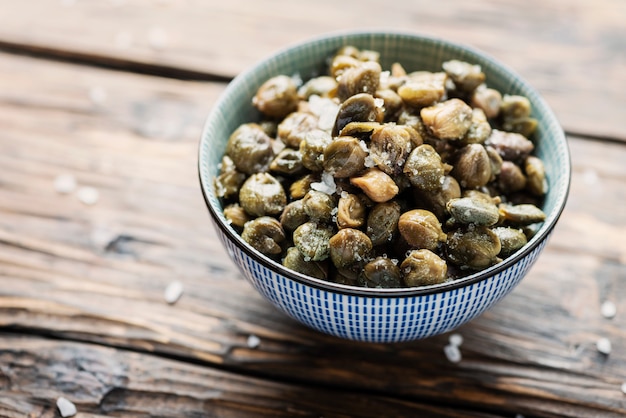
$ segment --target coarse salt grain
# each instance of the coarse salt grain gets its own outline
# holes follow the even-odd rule
[[[609,339],[605,338],[600,338],[596,343],[596,347],[599,352],[606,355],[609,355],[612,349],[611,342]]]
[[[105,89],[99,86],[94,86],[89,89],[89,97],[92,103],[97,105],[101,104],[105,102],[107,97],[107,93]]]
[[[74,416],[77,412],[76,406],[72,402],[67,399],[63,397],[59,397],[56,402],[57,407],[62,417],[70,417]]]
[[[259,347],[261,340],[260,342],[260,338],[255,335],[252,334],[251,336],[250,334],[247,340],[247,344],[249,348],[255,348]]]
[[[461,353],[459,349],[456,345],[449,344],[444,347],[444,351],[445,355],[449,362],[456,363],[460,362],[462,358]]]
[[[57,192],[63,194],[68,194],[73,192],[76,188],[77,184],[76,180],[74,176],[70,174],[60,174],[55,178],[54,183],[54,187]]]
[[[611,301],[606,300],[601,306],[601,312],[602,316],[608,319],[609,319],[613,318],[616,314],[616,305]]]
[[[458,347],[463,343],[463,339],[462,335],[456,333],[449,336],[449,343]]]
[[[623,382],[621,386],[621,390],[625,395],[626,393],[626,382],[625,382],[624,383]]]
[[[165,301],[169,304],[173,304],[179,300],[182,295],[183,291],[183,285],[180,281],[176,280],[168,284],[164,292],[164,297]]]
[[[99,198],[99,194],[98,190],[92,187],[85,186],[80,188],[79,188],[77,192],[77,196],[78,200],[84,204],[89,205],[93,205],[97,202]]]

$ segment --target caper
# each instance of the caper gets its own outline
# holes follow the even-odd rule
[[[399,267],[397,265],[397,259],[395,262],[386,257],[376,257],[375,259],[367,263],[363,268],[362,274],[361,276],[365,286],[373,288],[396,288],[402,286],[402,278]]]
[[[311,188],[311,184],[319,181],[319,176],[315,174],[311,173],[306,175],[292,182],[289,188],[290,199],[302,199]]]
[[[490,226],[495,225],[499,219],[499,213],[498,208],[494,203],[486,201],[482,199],[475,199],[467,197],[462,197],[464,198],[453,199],[448,202],[446,206],[447,209],[454,219],[455,221],[466,224],[470,224]]]
[[[476,109],[472,109],[472,115],[470,127],[465,135],[462,139],[462,142],[466,144],[475,143],[481,144],[484,143],[491,133],[491,126],[487,120],[485,113],[479,108],[474,108]]]
[[[446,234],[442,230],[441,224],[435,215],[429,211],[421,209],[415,209],[404,213],[400,217],[398,223],[399,232],[409,245],[415,248],[424,249],[435,250],[441,242],[445,242],[446,238]]]
[[[438,219],[443,220],[447,214],[446,204],[452,199],[461,197],[461,189],[459,183],[452,176],[446,175],[443,179],[440,189],[428,190],[416,190],[415,200],[426,209],[434,213]]]
[[[305,133],[317,128],[317,119],[313,114],[298,111],[290,114],[278,124],[277,133],[278,138],[287,146],[296,149],[300,146],[300,142],[304,139]]]
[[[328,76],[319,76],[309,80],[301,86],[298,90],[298,95],[300,99],[304,100],[308,100],[310,96],[315,95],[323,97],[328,97],[333,95],[337,88],[337,82],[335,78]]]
[[[502,101],[502,96],[500,92],[492,88],[488,88],[484,85],[480,85],[473,93],[471,99],[471,105],[476,108],[480,108],[485,114],[487,118],[491,119],[496,118],[499,114]]]
[[[360,65],[361,62],[355,57],[353,56],[341,54],[337,54],[332,60],[329,71],[331,76],[336,80],[345,72],[350,69],[355,68]]]
[[[269,167],[271,171],[288,175],[293,175],[303,171],[302,154],[297,150],[290,148],[285,148],[278,153],[271,163]]]
[[[505,160],[513,161],[527,157],[533,150],[534,146],[532,142],[521,134],[502,131],[500,130],[494,129],[489,137],[486,141],[485,144],[493,147],[501,156]]]
[[[292,232],[299,226],[303,224],[309,220],[309,217],[306,212],[304,208],[303,199],[300,199],[293,201],[286,205],[280,216],[280,223],[284,230]]]
[[[494,233],[498,236],[501,244],[501,250],[499,254],[502,257],[507,257],[524,246],[527,242],[527,238],[523,231],[519,229],[507,227],[497,227],[492,229]]]
[[[390,88],[383,88],[385,89],[380,89],[375,93],[375,97],[383,100],[384,116],[384,121],[393,121],[397,120],[398,113],[402,110],[403,106],[403,101],[399,94],[395,91]]]
[[[254,216],[277,215],[281,213],[285,206],[287,199],[286,194],[280,182],[269,173],[257,173],[249,177],[242,186],[239,193],[239,200],[241,205],[247,213]]]
[[[421,190],[436,190],[440,188],[442,183],[445,172],[444,166],[441,160],[441,157],[431,145],[427,144],[421,144],[411,151],[404,166],[403,171],[409,179],[412,185]]]
[[[427,249],[421,249],[417,250],[412,250],[401,264],[400,269],[405,285],[411,287],[440,284],[446,281],[447,275],[447,264],[438,255]]]
[[[480,270],[490,266],[495,263],[497,257],[501,250],[501,245],[498,236],[490,229],[481,225],[480,227],[470,227],[466,229],[460,229],[449,232],[447,239],[447,254],[450,261],[463,269]]]
[[[332,132],[332,136],[337,136],[346,125],[352,122],[381,122],[383,116],[380,109],[377,104],[372,94],[360,93],[349,97],[340,105]]]
[[[327,146],[332,142],[332,138],[330,134],[320,129],[316,129],[306,133],[303,140],[300,144],[299,149],[302,155],[302,164],[308,169],[312,171],[323,171],[324,152]]]
[[[331,237],[329,241],[330,251],[330,257],[334,265],[339,268],[346,268],[357,264],[361,265],[365,263],[372,249],[372,243],[369,237],[364,233],[359,230],[351,228],[345,228],[339,230],[335,235]]]
[[[373,131],[379,127],[380,127],[380,123],[376,122],[351,122],[342,129],[339,134],[341,136],[347,136],[359,138],[363,139],[364,138],[368,139]]]
[[[370,149],[370,154],[372,159],[379,169],[389,175],[398,175],[403,171],[404,165],[409,155],[413,148],[413,143],[409,132],[404,126],[394,125],[383,125],[379,128],[374,130],[371,136]]]
[[[519,191],[525,188],[527,183],[527,179],[519,166],[510,161],[503,161],[501,167],[500,173],[498,177],[498,187],[505,193],[511,193]]]
[[[538,196],[542,196],[546,194],[548,186],[546,179],[544,164],[540,159],[534,156],[528,156],[525,161],[524,168],[528,180],[527,185],[528,190],[533,194]]]
[[[323,167],[325,171],[338,178],[345,178],[350,177],[361,171],[365,168],[365,163],[368,153],[367,146],[356,138],[347,136],[339,136],[332,141],[324,150]]]
[[[325,262],[307,261],[302,253],[295,247],[291,247],[287,249],[286,254],[282,262],[283,265],[288,268],[297,272],[316,278],[324,280],[328,278],[328,267]]]
[[[335,199],[326,193],[314,190],[310,190],[303,198],[303,208],[305,212],[312,221],[329,223],[333,215],[333,211],[336,206]]]
[[[392,200],[392,201],[380,203],[376,204],[370,211],[367,220],[367,224],[366,231],[371,240],[373,245],[377,246],[389,243],[397,232],[398,223],[401,213],[401,208],[398,202]]]
[[[381,71],[381,67],[379,63],[372,61],[361,62],[358,66],[345,69],[338,77],[337,95],[342,102],[355,94],[362,93],[374,94],[378,88]]]
[[[459,60],[450,60],[443,63],[442,66],[444,70],[454,83],[455,86],[460,90],[464,92],[471,92],[485,81],[485,75],[482,71],[480,65],[475,65]]]
[[[232,160],[238,171],[247,174],[252,174],[266,171],[270,163],[274,156],[270,138],[261,128],[258,124],[252,123],[247,123],[238,127],[230,136],[226,148],[226,153]]]
[[[305,261],[320,261],[328,258],[330,251],[329,241],[333,234],[333,230],[329,226],[310,221],[299,226],[293,233],[293,240],[295,247],[303,254]]]
[[[223,208],[224,215],[229,223],[234,226],[239,228],[243,228],[246,222],[250,221],[252,219],[238,203],[234,203],[229,205]]]
[[[216,177],[215,176],[214,184],[216,195],[223,198],[228,199],[237,195],[241,186],[246,178],[245,174],[234,169],[229,171],[224,172]]]
[[[514,225],[522,226],[544,221],[546,217],[545,213],[539,208],[532,204],[520,204],[516,205],[502,204],[499,207],[500,212],[506,221]]]
[[[445,93],[445,83],[446,77],[445,73],[416,72],[409,75],[408,79],[405,83],[398,87],[398,93],[406,105],[410,107],[419,108],[432,105],[442,99]]]
[[[529,117],[531,113],[531,105],[529,99],[523,96],[517,95],[504,95],[502,99],[501,106],[501,117],[507,120]]]
[[[472,123],[472,109],[466,103],[459,99],[453,98],[437,104],[421,109],[420,113],[423,123],[433,135],[441,139],[447,139],[451,140],[464,138]]]
[[[538,120],[534,118],[528,117],[520,117],[522,118],[511,119],[507,119],[503,120],[502,125],[502,129],[511,132],[518,133],[528,138],[534,133],[538,125]]]
[[[354,194],[344,192],[339,199],[337,207],[337,212],[336,216],[338,228],[342,229],[345,228],[358,228],[365,224],[366,209],[364,203],[360,197]]]
[[[255,107],[264,114],[273,118],[282,118],[288,114],[296,110],[298,102],[297,88],[292,78],[284,75],[278,75],[264,82],[258,90],[252,102]]]
[[[478,188],[486,185],[492,177],[491,164],[491,160],[484,146],[480,144],[468,144],[459,151],[456,163],[451,173],[458,181],[461,186],[465,188]]]
[[[351,178],[350,183],[360,188],[369,198],[378,203],[390,200],[398,194],[399,188],[391,177],[382,171],[376,168],[370,168],[362,174]]]
[[[242,233],[242,238],[248,243],[263,254],[270,255],[276,255],[281,253],[282,249],[280,243],[285,240],[285,235],[279,222],[275,218],[268,216],[262,216],[248,222],[244,225],[244,229]]]

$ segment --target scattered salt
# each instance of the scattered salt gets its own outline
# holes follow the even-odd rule
[[[375,166],[376,164],[374,160],[371,156],[369,156],[369,155],[365,157],[365,161],[364,163],[365,167],[370,168]]]
[[[613,302],[606,300],[601,306],[601,312],[602,316],[608,319],[609,319],[613,318],[616,314],[616,306]]]
[[[57,192],[63,194],[68,194],[73,192],[76,188],[77,184],[76,180],[74,176],[70,174],[60,174],[55,178],[54,183],[54,187]]]
[[[98,190],[92,187],[85,186],[80,188],[79,188],[77,192],[77,196],[78,200],[84,204],[89,205],[93,205],[97,202],[99,198],[99,194]]]
[[[375,106],[379,108],[383,108],[384,104],[384,100],[380,98],[375,98],[374,101]]]
[[[252,349],[259,347],[259,346],[261,342],[260,338],[253,334],[250,334],[247,340],[247,344],[249,348],[254,348]]]
[[[346,198],[350,195],[349,194],[347,191],[343,190],[342,189],[340,196],[340,197],[345,199]]]
[[[59,397],[56,402],[57,407],[62,417],[70,417],[74,416],[77,412],[76,406],[72,402],[67,399],[63,397]]]
[[[624,383],[623,382],[621,386],[621,390],[625,395],[626,393],[626,382],[625,382]]]
[[[329,172],[323,172],[321,176],[321,182],[315,182],[311,184],[311,189],[318,191],[331,195],[335,193],[337,189],[336,190],[336,185],[334,181],[334,177]]]
[[[105,250],[110,243],[113,242],[118,235],[111,229],[104,227],[96,227],[91,231],[90,238],[91,243],[97,248],[101,250]]]
[[[456,363],[460,362],[462,358],[461,353],[459,349],[456,345],[449,344],[444,347],[444,352],[448,361],[453,362],[451,363]]]
[[[605,338],[600,338],[596,343],[596,347],[599,352],[606,355],[609,355],[612,349],[611,342],[609,339]]]
[[[183,290],[183,285],[180,281],[176,280],[169,283],[164,292],[164,297],[165,301],[169,304],[173,304],[178,301],[178,299],[182,296]]]
[[[94,86],[89,89],[89,98],[93,104],[97,104],[97,105],[101,104],[105,102],[107,97],[107,93],[105,89],[99,86]]]
[[[594,170],[590,169],[587,169],[583,174],[583,180],[585,184],[589,186],[596,185],[599,181],[599,177],[598,173]]]
[[[148,40],[149,46],[155,49],[162,49],[167,46],[168,40],[168,36],[164,29],[158,27],[154,27],[149,30],[148,35]]]
[[[463,338],[461,334],[455,333],[456,334],[451,334],[449,338],[449,343],[452,345],[459,347],[463,342]]]

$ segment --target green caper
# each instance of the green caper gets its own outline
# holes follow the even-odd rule
[[[398,88],[397,92],[407,106],[415,108],[421,108],[425,106],[429,106],[437,102],[443,98],[445,93],[445,83],[446,77],[445,73],[416,72],[409,75],[407,81]]]
[[[484,226],[474,227],[471,226],[465,229],[458,229],[448,233],[447,242],[447,255],[449,260],[456,265],[463,269],[480,270],[488,267],[495,263],[501,250],[501,244],[497,235],[490,229]]]
[[[524,168],[528,180],[527,185],[528,190],[533,194],[538,196],[542,196],[546,194],[548,186],[543,162],[538,158],[534,156],[528,156],[525,161]]]
[[[286,254],[282,262],[283,265],[288,268],[297,272],[313,277],[324,280],[328,279],[328,268],[327,263],[315,261],[305,260],[305,256],[295,247],[291,247],[287,249]]]
[[[234,203],[227,206],[223,208],[224,215],[229,223],[234,226],[239,228],[243,228],[246,222],[250,221],[252,219],[238,203]]]
[[[239,192],[239,202],[246,212],[253,216],[276,215],[280,214],[286,205],[287,199],[286,194],[280,182],[269,173],[257,173],[249,177],[242,186]]]
[[[487,120],[485,113],[480,108],[472,109],[472,115],[470,127],[464,137],[462,138],[462,142],[466,144],[475,143],[480,144],[484,143],[486,139],[490,136],[491,132],[491,126]]]
[[[373,61],[365,61],[354,67],[349,67],[339,75],[338,80],[337,95],[342,102],[355,94],[362,93],[374,94],[378,88],[380,80],[380,75],[382,71],[380,64]]]
[[[270,164],[269,169],[274,172],[289,175],[294,175],[303,171],[302,154],[297,150],[289,148],[285,148],[279,152]]]
[[[299,226],[293,233],[293,240],[295,247],[303,254],[305,261],[320,261],[328,258],[330,251],[329,241],[333,234],[333,229],[329,226],[310,221]]]
[[[238,171],[247,174],[252,174],[266,171],[270,163],[274,156],[270,138],[261,128],[258,124],[252,123],[247,123],[238,127],[230,136],[226,148],[226,153],[233,161]]]
[[[440,139],[453,140],[464,138],[472,123],[472,111],[471,107],[461,100],[456,98],[453,98],[422,109],[421,108],[420,115],[424,124],[433,135]]]
[[[319,181],[319,176],[315,174],[311,173],[306,175],[292,182],[289,188],[290,199],[302,199],[311,188],[311,184]]]
[[[501,191],[505,193],[511,193],[519,191],[525,188],[527,183],[527,179],[519,166],[510,161],[503,161],[501,167],[497,183]]]
[[[464,92],[471,92],[474,90],[485,81],[485,75],[482,71],[480,65],[475,65],[459,60],[450,60],[443,63],[442,66],[444,70],[454,83],[455,87]]]
[[[544,221],[546,217],[545,213],[539,208],[532,204],[520,204],[516,205],[502,204],[499,207],[500,212],[504,219],[511,224],[519,226],[529,225],[535,223]]]
[[[228,199],[237,195],[241,186],[246,179],[246,175],[238,171],[233,167],[233,169],[224,171],[216,177],[215,176],[214,184],[216,195],[223,198]]]
[[[496,118],[499,114],[502,101],[502,96],[500,92],[492,88],[488,88],[483,84],[475,89],[471,98],[471,105],[476,108],[480,108],[485,114],[488,119]]]
[[[323,166],[325,170],[337,178],[346,178],[354,175],[365,168],[365,163],[368,153],[367,148],[364,143],[353,137],[345,136],[339,136],[328,145],[324,151]]]
[[[458,181],[461,186],[465,188],[478,188],[486,185],[492,177],[491,164],[491,160],[484,146],[480,144],[468,144],[459,151],[456,163],[451,173]]]
[[[292,78],[284,75],[278,75],[264,82],[258,90],[252,102],[255,107],[264,114],[273,118],[282,118],[288,114],[296,110],[298,102],[297,88]]]
[[[413,144],[410,133],[405,127],[393,124],[383,125],[378,129],[374,130],[371,136],[370,149],[370,154],[373,161],[379,169],[389,175],[397,175],[402,172],[406,161],[413,148]]]
[[[337,212],[336,216],[337,222],[338,229],[349,228],[359,228],[365,223],[366,209],[363,201],[358,195],[345,192],[340,195],[337,207]]]
[[[281,253],[282,249],[280,245],[285,239],[285,234],[279,222],[275,218],[268,216],[262,216],[248,222],[244,225],[244,229],[242,233],[242,238],[248,243],[263,254],[270,255],[276,255]]]
[[[339,268],[347,268],[356,264],[361,265],[365,263],[372,249],[372,243],[369,237],[364,233],[356,229],[350,228],[345,228],[339,230],[336,234],[331,237],[329,241],[330,251],[330,257],[334,265]]]
[[[300,146],[300,143],[304,138],[305,133],[317,128],[317,119],[313,114],[302,112],[294,112],[290,114],[278,124],[277,133],[278,138],[287,146],[296,149]]]
[[[390,242],[396,233],[398,227],[398,223],[401,213],[401,208],[398,202],[393,200],[391,201],[376,204],[370,211],[367,220],[367,226],[366,231],[374,246],[382,245]]]
[[[500,155],[505,160],[513,161],[526,158],[534,149],[534,144],[528,139],[519,133],[507,132],[495,129],[493,129],[490,136],[485,142],[485,144],[493,147]]]
[[[303,209],[311,221],[329,223],[333,215],[336,205],[334,198],[327,194],[326,193],[314,190],[310,190],[303,198]]]
[[[443,176],[443,181],[440,189],[428,190],[422,190],[416,189],[414,197],[416,201],[426,209],[434,213],[438,219],[443,220],[447,214],[446,204],[452,199],[461,197],[461,189],[459,184],[456,179],[449,175]]]
[[[402,287],[402,278],[399,267],[397,265],[397,259],[395,262],[387,257],[376,257],[375,259],[367,263],[363,268],[361,278],[365,286],[365,287],[376,288],[393,288]]]
[[[523,96],[517,95],[504,95],[502,99],[500,111],[501,113],[501,117],[505,119],[516,119],[525,117],[529,117],[531,113],[531,105],[529,99]]]
[[[306,212],[304,208],[303,199],[299,199],[294,201],[293,201],[286,205],[280,216],[280,222],[284,230],[292,232],[299,226],[303,224],[309,220],[309,217]]]
[[[499,219],[499,213],[498,208],[494,203],[481,199],[475,199],[467,197],[452,199],[447,203],[446,207],[450,214],[451,214],[455,221],[465,224],[470,224],[490,226],[495,225]]]
[[[497,227],[492,229],[494,233],[498,236],[501,244],[501,249],[499,256],[503,257],[507,257],[524,246],[527,242],[527,238],[523,231],[519,229],[507,227]]]
[[[316,129],[306,133],[299,146],[299,149],[302,155],[302,164],[308,169],[312,171],[323,171],[324,152],[327,146],[332,143],[332,138],[330,134],[320,129]]]
[[[415,248],[424,249],[435,250],[441,242],[445,242],[446,238],[446,234],[442,230],[441,224],[435,215],[429,211],[421,209],[415,209],[404,213],[400,217],[398,223],[399,232],[409,245]]]
[[[370,94],[364,93],[360,93],[349,97],[340,105],[332,132],[332,136],[337,136],[346,125],[352,122],[380,122],[382,114],[371,92]]]
[[[404,165],[403,171],[408,177],[412,185],[421,190],[436,190],[440,188],[443,181],[445,170],[440,156],[434,148],[428,144],[422,144],[411,151]]]
[[[310,96],[315,95],[323,97],[328,97],[332,95],[336,91],[337,87],[337,82],[335,78],[328,76],[321,76],[310,79],[298,89],[298,94],[301,100],[308,100]]]
[[[388,122],[397,120],[397,116],[399,112],[403,109],[403,103],[402,99],[398,94],[398,93],[390,88],[384,88],[376,91],[375,97],[383,100],[384,117],[384,121]]]
[[[424,249],[412,250],[401,264],[400,269],[405,285],[409,287],[421,286],[439,284],[445,282],[447,277],[447,265],[444,260],[430,250]]]

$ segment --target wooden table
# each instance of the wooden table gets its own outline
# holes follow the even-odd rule
[[[0,1],[0,417],[59,417],[55,401],[64,396],[76,405],[79,417],[321,416],[562,417],[618,417],[626,413],[626,301],[626,3],[622,0],[528,0],[524,2],[499,2],[492,0],[435,2],[419,1],[371,2],[323,0],[308,2],[234,0]],[[353,343],[320,334],[296,324],[259,297],[226,256],[210,223],[197,180],[196,155],[202,123],[229,79],[259,59],[293,42],[343,28],[394,28],[439,36],[481,48],[517,71],[544,95],[567,131],[574,173],[569,202],[550,243],[523,283],[490,311],[456,331],[464,337],[461,363],[449,363],[443,353],[449,334],[411,343],[382,345]],[[184,294],[175,305],[164,302],[164,288],[175,279],[183,282]],[[65,173],[77,180],[76,190],[64,195],[55,190],[55,179]],[[86,186],[100,193],[94,205],[81,203]],[[608,356],[595,349],[599,338],[608,338],[614,347]],[[613,319],[602,316],[601,307],[606,300],[618,306]],[[259,337],[259,345],[249,344],[249,336]]]

